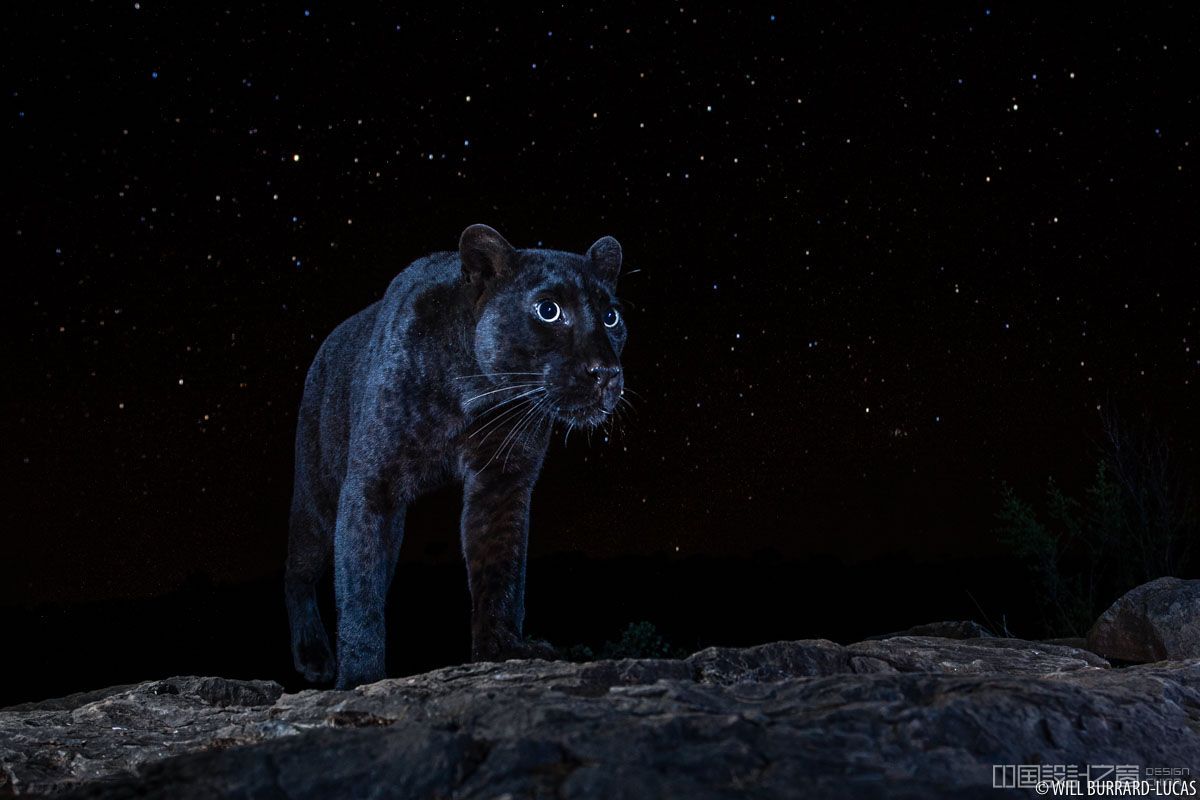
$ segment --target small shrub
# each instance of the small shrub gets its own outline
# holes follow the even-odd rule
[[[616,642],[606,642],[600,653],[601,658],[609,659],[632,658],[675,658],[680,657],[679,651],[668,643],[653,624],[647,621],[629,623]]]
[[[567,660],[573,662],[589,662],[595,660],[595,654],[591,647],[581,644],[577,644],[566,648],[562,652],[563,657]]]

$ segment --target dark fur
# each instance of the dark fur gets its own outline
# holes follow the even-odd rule
[[[322,345],[309,369],[299,416],[286,585],[295,667],[313,682],[327,681],[335,676],[334,656],[318,611],[316,585],[332,561],[337,614],[336,686],[348,687],[384,677],[385,603],[402,540],[406,506],[417,497],[453,478],[465,487],[460,533],[472,600],[472,657],[477,660],[553,655],[551,647],[523,638],[525,568],[530,494],[542,466],[553,421],[595,427],[613,412],[624,387],[618,358],[625,341],[624,321],[606,328],[603,315],[616,304],[613,294],[621,260],[621,246],[606,236],[583,255],[544,250],[515,250],[494,230],[477,224],[464,231],[458,252],[438,253],[414,262],[394,279],[382,299],[339,325]],[[535,305],[544,298],[558,302],[563,316],[552,324],[539,319]]]

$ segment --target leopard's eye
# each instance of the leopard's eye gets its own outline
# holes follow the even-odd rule
[[[603,318],[604,324],[607,328],[614,328],[620,321],[620,314],[616,308],[609,308],[605,313]]]
[[[556,302],[548,300],[543,300],[535,303],[535,312],[540,320],[549,323],[559,320],[561,316],[561,310],[559,306]]]

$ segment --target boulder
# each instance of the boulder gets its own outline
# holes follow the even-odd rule
[[[1200,748],[1200,660],[1110,669],[1102,659],[1081,651],[1020,640],[899,637],[844,646],[823,640],[773,643],[750,648],[710,648],[683,660],[653,659],[582,663],[527,661],[467,664],[344,690],[309,690],[287,695],[276,684],[212,678],[174,678],[103,692],[68,703],[56,701],[0,711],[0,794],[60,794],[80,798],[332,797],[585,798],[887,797],[990,796],[994,765],[1111,763],[1190,766]]]
[[[1169,577],[1163,577],[1134,588],[1121,597],[1101,615],[1088,633],[1088,649],[1107,658],[1127,662],[1145,663],[1171,659],[1200,658],[1200,580],[1185,580]]]

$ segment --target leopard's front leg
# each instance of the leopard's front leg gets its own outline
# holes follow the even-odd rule
[[[464,480],[464,499],[461,532],[472,600],[472,659],[477,661],[516,658],[553,658],[556,652],[549,644],[525,639],[523,635],[525,579],[530,499],[536,472],[506,472],[498,465],[491,465],[477,472],[469,472]]]

